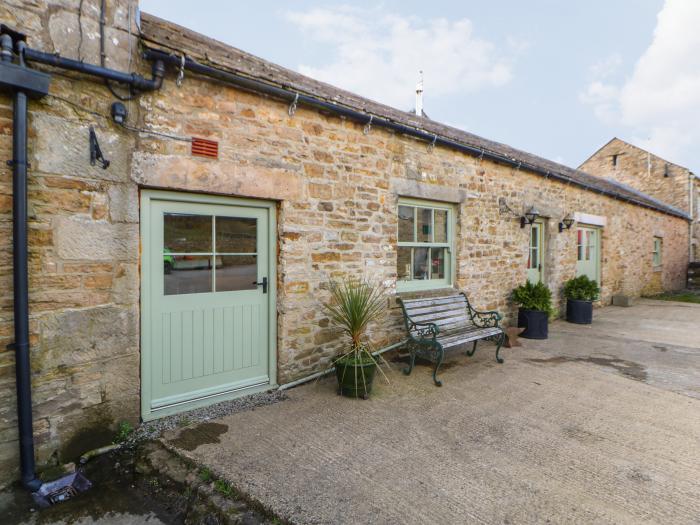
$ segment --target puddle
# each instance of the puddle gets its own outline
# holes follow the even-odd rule
[[[205,422],[183,429],[176,438],[168,441],[174,446],[183,450],[192,451],[201,445],[208,444],[216,444],[220,443],[220,436],[228,431],[228,425],[210,422]]]
[[[133,460],[129,454],[120,452],[96,458],[85,466],[84,473],[93,484],[91,489],[69,501],[44,509],[38,509],[27,491],[17,486],[0,493],[0,524],[25,524],[30,525],[88,523],[123,523],[176,524],[184,523],[183,511],[186,503],[178,492],[168,493],[163,492],[163,483],[156,484],[145,480],[137,479],[134,472]],[[161,495],[154,494],[158,488]]]
[[[530,358],[526,361],[542,364],[549,364],[554,365],[571,362],[576,362],[591,363],[596,365],[614,369],[622,375],[636,380],[645,382],[647,379],[647,373],[645,368],[640,364],[633,362],[616,358],[604,357],[583,357],[561,356],[546,358]]]

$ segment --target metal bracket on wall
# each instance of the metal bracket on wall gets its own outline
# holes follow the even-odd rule
[[[94,166],[98,162],[103,169],[107,169],[110,165],[110,161],[104,158],[95,133],[94,129],[91,125],[89,128],[90,154],[90,163]]]

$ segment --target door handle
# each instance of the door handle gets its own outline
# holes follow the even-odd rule
[[[267,293],[268,283],[268,278],[264,276],[261,282],[253,281],[252,284],[263,287],[262,290],[265,295]]]

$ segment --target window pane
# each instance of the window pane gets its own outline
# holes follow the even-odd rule
[[[165,251],[180,253],[212,252],[212,217],[203,215],[164,213],[164,241]]]
[[[411,253],[412,249],[407,247],[398,247],[397,268],[397,272],[398,280],[411,280]]]
[[[442,242],[446,243],[448,240],[447,234],[448,236],[448,214],[447,210],[442,210],[434,209],[434,242]]]
[[[255,253],[257,250],[257,220],[253,218],[223,217],[216,216],[216,253]]]
[[[429,279],[429,263],[428,258],[429,252],[429,248],[414,248],[413,253],[414,253],[413,264],[413,278],[417,280],[424,280]]]
[[[529,268],[534,269],[534,268],[538,268],[539,256],[538,249],[534,247],[531,251],[529,263]]]
[[[398,237],[398,242],[414,242],[414,214],[415,208],[408,206],[399,206],[399,214]]]
[[[426,208],[417,208],[417,236],[419,242],[432,242],[432,209]]]
[[[591,233],[590,231],[586,231],[586,237],[585,256],[585,260],[589,261],[590,259],[591,261]]]
[[[431,248],[431,279],[445,279],[445,248]]]
[[[257,255],[236,255],[232,256],[216,256],[216,292],[258,289],[256,283],[257,281]]]
[[[164,291],[165,295],[175,295],[197,293],[206,293],[212,291],[212,271],[211,256],[183,256],[164,254]]]
[[[530,244],[532,248],[537,247],[539,238],[539,231],[538,227],[534,226],[532,226],[531,231],[531,242]]]

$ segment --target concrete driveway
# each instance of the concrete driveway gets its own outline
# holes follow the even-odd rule
[[[442,523],[697,523],[700,519],[700,404],[698,389],[700,306],[645,301],[637,307],[598,309],[594,327],[577,327],[559,321],[551,327],[551,339],[543,342],[526,341],[523,347],[504,351],[505,365],[495,364],[492,345],[484,344],[473,359],[458,355],[450,359],[442,375],[444,387],[433,387],[428,366],[419,366],[409,378],[399,373],[395,363],[390,385],[379,383],[373,399],[361,402],[336,396],[334,381],[327,380],[291,390],[287,401],[171,432],[163,439],[172,447],[211,470],[283,518],[296,523],[372,523],[383,524]]]

